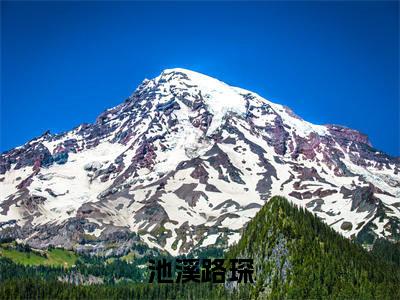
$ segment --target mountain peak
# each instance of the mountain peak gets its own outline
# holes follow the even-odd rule
[[[398,199],[400,195],[399,162],[369,147],[366,138],[354,131],[335,126],[321,126],[312,124],[294,115],[290,109],[267,100],[252,92],[228,85],[214,78],[189,70],[177,68],[164,70],[158,77],[144,81],[126,101],[100,114],[94,124],[83,124],[65,133],[43,136],[0,155],[0,237],[11,235],[37,247],[58,246],[72,247],[84,251],[103,251],[106,239],[122,247],[132,232],[140,233],[140,238],[149,245],[177,254],[214,244],[224,247],[238,240],[240,231],[273,194],[283,195],[296,204],[304,206],[347,237],[358,238],[372,242],[378,237],[397,239],[399,226]],[[85,242],[89,236],[94,245]]]
[[[169,81],[173,81],[176,83],[179,81],[191,82],[202,87],[206,86],[207,87],[221,88],[221,86],[225,86],[225,88],[230,87],[230,86],[217,79],[199,72],[194,71],[182,68],[173,68],[171,69],[164,69],[161,73],[156,79],[161,79]]]
[[[188,76],[199,77],[205,77],[215,79],[205,74],[195,71],[189,69],[181,68],[177,67],[179,68],[171,68],[165,69],[160,73],[165,75],[173,73],[176,74],[184,74]]]

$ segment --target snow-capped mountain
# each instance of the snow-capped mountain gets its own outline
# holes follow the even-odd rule
[[[24,145],[2,154],[0,158],[0,238],[14,237],[36,247],[46,247],[50,245],[89,250],[109,242],[122,248],[130,243],[133,231],[148,245],[167,250],[172,254],[185,253],[191,250],[209,245],[228,245],[238,240],[242,228],[273,195],[281,195],[318,215],[322,220],[347,237],[371,244],[377,236],[395,240],[400,238],[400,159],[391,157],[373,148],[365,135],[351,129],[334,125],[314,125],[299,118],[289,108],[269,101],[252,92],[228,85],[210,77],[185,69],[168,69],[152,80],[145,80],[125,102],[100,114],[94,124],[83,124],[68,132],[55,135],[48,132]]]

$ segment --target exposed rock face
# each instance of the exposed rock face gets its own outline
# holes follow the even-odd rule
[[[108,242],[119,246],[112,251],[122,253],[131,245],[141,241],[166,250],[173,254],[182,253],[212,244],[224,246],[238,240],[241,230],[271,196],[279,194],[310,210],[345,236],[371,243],[378,237],[400,239],[400,159],[391,157],[373,148],[365,135],[351,129],[335,125],[319,126],[304,121],[288,108],[271,102],[249,91],[232,87],[204,75],[182,69],[164,70],[160,76],[151,80],[145,80],[125,102],[100,114],[94,124],[83,124],[68,132],[56,135],[48,132],[21,146],[0,155],[0,238],[20,238],[35,247],[59,246],[97,253],[106,251]]]

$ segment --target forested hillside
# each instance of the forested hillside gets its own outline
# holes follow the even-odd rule
[[[387,258],[394,263],[383,261],[378,253],[369,253],[360,246],[337,234],[334,230],[307,211],[293,206],[286,199],[279,197],[273,197],[260,211],[248,225],[239,243],[228,251],[228,257],[252,257],[257,267],[257,282],[255,286],[250,288],[252,297],[269,296],[273,298],[325,298],[332,297],[336,298],[383,299],[395,299],[400,297],[400,270],[399,265],[395,265],[393,257]],[[243,289],[250,289],[247,285]]]

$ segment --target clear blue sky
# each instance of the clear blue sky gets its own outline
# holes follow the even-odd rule
[[[93,122],[96,116],[105,109],[117,105],[129,96],[143,79],[155,77],[165,68],[182,67],[205,73],[231,84],[252,90],[273,101],[287,105],[303,118],[317,124],[335,123],[347,126],[368,134],[375,147],[395,156],[400,156],[399,135],[399,2],[256,2],[248,3],[230,2],[212,3],[176,2],[167,3],[113,2],[5,2],[1,1],[1,151],[17,146],[49,129],[53,132],[66,131],[83,122]]]

